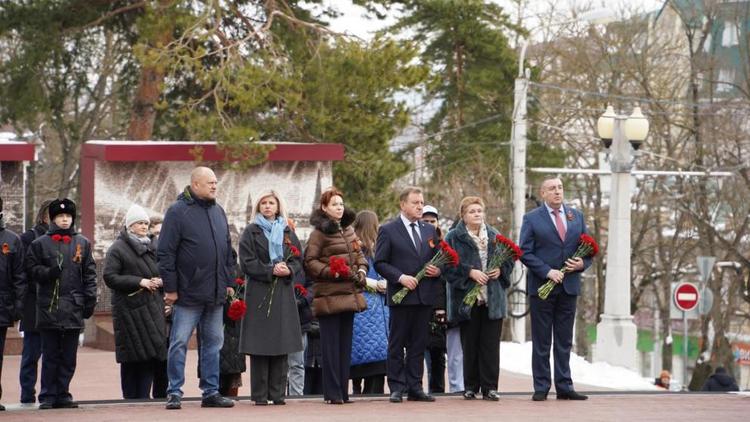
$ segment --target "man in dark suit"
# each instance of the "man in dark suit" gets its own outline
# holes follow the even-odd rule
[[[387,280],[387,296],[390,309],[390,319],[388,345],[387,373],[391,402],[401,403],[403,393],[407,393],[407,401],[434,401],[433,397],[425,393],[422,387],[423,359],[429,332],[428,328],[439,289],[437,277],[442,273],[439,267],[427,265],[426,276],[419,283],[414,276],[434,257],[439,240],[434,227],[420,221],[424,205],[422,190],[413,186],[403,190],[400,196],[400,216],[382,226],[379,231],[374,261],[377,272]],[[395,304],[391,297],[404,286],[410,291],[400,304]]]
[[[554,336],[554,380],[558,400],[586,400],[587,396],[574,392],[569,363],[577,298],[580,292],[581,272],[591,265],[591,258],[580,258],[570,259],[577,249],[580,236],[587,231],[582,213],[564,204],[563,183],[559,178],[549,178],[543,182],[540,191],[544,204],[524,215],[520,237],[520,246],[523,251],[521,259],[528,269],[527,286],[530,298],[532,341],[532,367],[534,388],[533,401],[544,401],[551,386],[550,367],[550,344]],[[552,280],[557,284],[546,300],[540,299],[536,291],[548,280]],[[566,272],[559,271],[564,267]]]

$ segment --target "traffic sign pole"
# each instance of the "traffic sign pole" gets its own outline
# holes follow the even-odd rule
[[[687,313],[695,308],[698,304],[700,300],[700,292],[694,284],[690,283],[681,283],[674,290],[673,300],[676,306],[682,311],[683,321],[683,385],[688,386],[687,376],[688,356],[688,322]]]
[[[683,386],[686,388],[689,384],[687,379],[688,355],[688,325],[687,312],[683,310],[683,354],[684,358],[683,363]]]

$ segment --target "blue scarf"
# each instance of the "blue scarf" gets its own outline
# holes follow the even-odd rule
[[[276,263],[284,259],[283,243],[284,235],[284,231],[287,226],[286,219],[279,215],[272,223],[261,214],[257,214],[255,218],[255,224],[259,226],[262,230],[269,243],[269,256],[272,263]]]

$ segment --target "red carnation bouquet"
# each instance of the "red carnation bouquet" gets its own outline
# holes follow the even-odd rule
[[[227,300],[231,303],[227,312],[228,318],[233,321],[237,321],[243,318],[247,309],[246,303],[244,299],[245,280],[239,277],[235,279],[234,294],[227,297]]]
[[[441,240],[438,246],[439,250],[433,257],[418,273],[415,277],[418,283],[426,275],[426,268],[428,265],[441,266],[439,265],[449,264],[455,267],[459,262],[458,254],[448,243],[443,240]],[[392,296],[393,303],[400,304],[410,291],[408,288],[404,287]]]
[[[265,305],[267,306],[267,319],[270,315],[272,305],[273,297],[277,283],[279,279],[278,277],[274,277],[271,286],[269,290],[257,308],[260,309]],[[288,252],[283,261],[288,263],[292,257],[300,257],[301,253],[299,249],[291,243],[291,241],[287,238],[284,243],[287,246]]]
[[[488,263],[486,273],[488,273],[502,266],[510,259],[516,261],[521,257],[523,253],[518,245],[508,238],[499,234],[497,234],[494,241],[495,245],[495,250]],[[464,298],[463,303],[469,307],[473,307],[476,303],[481,288],[480,284],[476,284],[467,294]]]
[[[330,275],[334,278],[341,278],[348,279],[350,274],[348,273],[350,272],[349,267],[345,259],[337,256],[332,256],[329,260],[329,267]]]
[[[570,259],[578,258],[593,257],[599,253],[599,247],[596,241],[590,236],[584,233],[580,236],[577,250]],[[547,282],[540,287],[539,287],[537,292],[540,299],[546,300],[556,284],[553,280],[547,280]],[[559,270],[564,273],[569,271],[564,267]]]

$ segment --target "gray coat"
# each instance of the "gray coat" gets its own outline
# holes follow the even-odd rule
[[[273,265],[270,260],[268,241],[261,228],[254,224],[250,224],[244,230],[239,246],[240,265],[246,280],[245,298],[247,305],[247,310],[242,322],[239,348],[241,353],[253,355],[273,356],[284,355],[303,350],[302,337],[297,306],[295,301],[293,279],[303,271],[301,257],[293,256],[286,261],[292,273],[289,277],[279,278],[274,289],[270,315],[267,316],[267,297],[273,284]],[[301,251],[300,243],[293,230],[286,227],[284,238]],[[284,257],[290,256],[290,248],[284,245]]]

